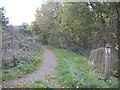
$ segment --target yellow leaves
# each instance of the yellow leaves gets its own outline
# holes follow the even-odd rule
[[[116,37],[115,33],[112,33],[113,37],[115,37],[116,39]]]
[[[115,49],[118,50],[118,45],[117,43]]]
[[[78,38],[76,38],[77,43],[80,39]]]
[[[32,30],[32,26],[26,26],[27,29]]]

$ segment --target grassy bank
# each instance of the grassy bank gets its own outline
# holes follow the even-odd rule
[[[50,47],[50,48],[56,56],[57,57],[57,61],[58,65],[57,66],[57,71],[56,69],[57,73],[58,80],[62,85],[62,86],[66,87],[77,88],[117,88],[118,86],[117,79],[113,77],[110,78],[109,82],[104,82],[103,79],[103,74],[96,74],[93,69],[92,66],[89,65],[88,60],[89,60],[88,57],[80,56],[80,55],[69,52],[64,51],[59,49],[57,49]]]
[[[30,59],[32,59],[32,61],[30,60],[30,63],[29,60],[27,60],[29,61],[23,64],[20,64],[13,68],[8,70],[3,70],[2,77],[2,81],[12,79],[19,78],[23,76],[31,73],[35,71],[35,70],[41,63],[43,56],[43,51],[41,47],[40,49],[35,52],[34,56],[28,56],[29,58]]]

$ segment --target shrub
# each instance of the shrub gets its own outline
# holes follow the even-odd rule
[[[71,45],[67,48],[68,50],[68,51],[72,52],[83,55],[84,56],[89,56],[90,54],[90,50],[87,50],[83,48],[81,48],[76,45]]]

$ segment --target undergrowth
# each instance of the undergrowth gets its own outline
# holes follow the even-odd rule
[[[43,52],[42,48],[36,51],[34,56],[28,56],[29,58],[30,59],[32,59],[32,61],[30,60],[30,63],[28,59],[28,61],[28,62],[21,64],[20,64],[15,67],[11,69],[5,70],[2,71],[2,81],[11,79],[20,78],[25,75],[29,74],[35,71],[36,68],[40,65],[42,60]]]

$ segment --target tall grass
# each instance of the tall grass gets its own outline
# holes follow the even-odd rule
[[[88,57],[82,56],[78,55],[80,54],[75,54],[70,52],[62,51],[64,50],[57,49],[50,47],[50,48],[56,56],[57,58],[57,64],[58,62],[57,68],[57,72],[58,80],[64,87],[77,88],[116,88],[118,87],[118,83],[116,78],[112,77],[109,78],[111,79],[107,82],[104,82],[103,79],[103,74],[99,73],[95,73],[91,65],[89,65],[88,60],[89,60]]]

